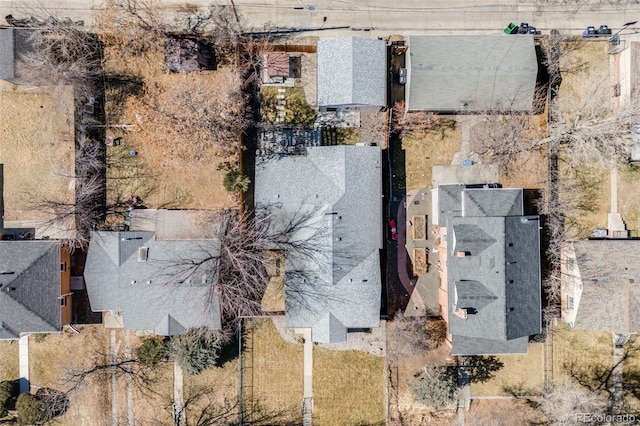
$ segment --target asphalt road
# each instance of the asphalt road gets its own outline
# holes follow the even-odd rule
[[[245,28],[259,30],[267,28],[290,29],[315,29],[314,35],[329,36],[356,35],[366,37],[386,36],[392,34],[447,34],[494,33],[499,32],[510,22],[527,22],[545,32],[555,28],[565,33],[579,34],[588,25],[608,24],[615,31],[626,22],[640,20],[640,0],[536,0],[530,1],[480,0],[238,0],[218,0],[221,4],[234,5]],[[0,0],[0,17],[11,13],[17,18],[23,18],[30,15],[68,17],[76,20],[83,19],[88,27],[93,24],[93,17],[103,2],[99,0]],[[157,0],[170,15],[189,6],[206,7],[212,0],[190,0],[186,3],[169,0]]]

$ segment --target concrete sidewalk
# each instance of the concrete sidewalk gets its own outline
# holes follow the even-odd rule
[[[30,392],[29,359],[29,334],[26,335],[22,335],[19,340],[19,372],[20,378],[19,383],[20,393]]]

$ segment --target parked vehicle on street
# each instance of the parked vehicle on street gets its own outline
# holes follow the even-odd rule
[[[537,27],[530,26],[527,22],[522,22],[519,26],[513,23],[509,23],[509,24],[503,31],[507,34],[519,34],[538,35],[542,33],[535,28]]]
[[[594,37],[600,37],[611,36],[612,32],[612,30],[607,26],[609,25],[600,25],[600,27],[596,29],[595,26],[589,26],[583,31],[582,36],[587,38]]]
[[[394,219],[391,219],[389,223],[389,225],[391,229],[391,236],[392,240],[397,240],[397,232],[396,223]]]
[[[405,68],[400,68],[398,72],[398,78],[399,84],[403,85],[407,83],[407,69]]]

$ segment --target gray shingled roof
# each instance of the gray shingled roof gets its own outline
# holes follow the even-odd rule
[[[382,40],[350,37],[319,40],[317,46],[317,89],[318,103],[319,107],[344,106],[386,106],[386,100],[387,86],[386,82],[387,70],[386,61],[387,53],[386,42]]]
[[[510,110],[530,110],[532,106],[538,69],[533,36],[479,35],[459,36],[448,35],[444,36],[409,36],[409,57],[408,106],[409,110],[423,110],[448,112],[461,110],[463,104],[467,104],[467,111],[490,110],[505,107]]]
[[[18,339],[21,333],[57,332],[61,330],[60,294],[60,247],[57,241],[0,241],[0,272],[6,272],[0,275],[0,339]]]
[[[447,222],[447,215],[451,213],[456,214],[460,214],[462,210],[461,198],[461,194],[466,185],[459,184],[461,185],[440,185],[437,192],[439,213],[438,216],[438,226],[445,227]]]
[[[640,311],[640,240],[589,240],[573,242],[582,289],[574,327],[580,329],[616,332],[623,334],[640,333],[640,316],[636,314]]]
[[[14,36],[15,30],[12,28],[0,28],[0,79],[11,79],[15,77],[15,70],[14,66],[15,62],[15,45]]]
[[[447,237],[447,267],[449,303],[449,332],[453,336],[452,353],[459,355],[472,355],[526,352],[527,337],[541,331],[541,309],[539,220],[537,216],[522,216],[522,189],[463,189],[460,185],[438,187],[438,196],[445,194]],[[466,309],[467,317],[461,318],[453,313],[457,309]]]
[[[307,148],[307,156],[291,156],[280,158],[259,159],[256,169],[255,201],[257,210],[283,217],[301,211],[312,212],[320,232],[315,234],[319,254],[317,263],[298,258],[289,252],[285,262],[285,271],[290,272],[304,267],[315,278],[304,281],[290,277],[286,278],[285,321],[287,327],[312,327],[312,340],[320,342],[345,341],[347,328],[369,328],[379,326],[381,279],[379,251],[382,247],[381,176],[381,152],[379,147],[328,146]]]
[[[125,328],[131,330],[151,330],[160,335],[182,334],[189,328],[204,326],[215,328],[221,328],[220,311],[216,293],[209,290],[215,283],[216,275],[205,270],[195,272],[182,262],[186,260],[198,261],[216,253],[219,248],[215,240],[199,241],[155,241],[155,233],[146,231],[130,231],[126,232],[92,232],[85,270],[85,280],[93,311],[118,311],[122,313]],[[148,261],[139,261],[139,250],[142,246],[148,248]]]

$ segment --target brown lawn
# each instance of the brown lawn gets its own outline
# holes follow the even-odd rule
[[[570,378],[570,369],[579,372],[588,372],[599,366],[609,369],[613,366],[613,342],[611,333],[569,329],[563,322],[553,326],[551,335],[552,349],[552,381],[559,381]]]
[[[9,380],[14,380],[19,378],[19,364],[18,341],[0,341],[0,381]]]
[[[530,343],[527,354],[521,355],[513,355],[497,356],[498,360],[503,363],[503,367],[497,371],[492,379],[484,383],[471,383],[471,393],[473,397],[478,396],[509,396],[513,395],[522,396],[531,396],[539,394],[544,386],[544,345],[541,343]]]
[[[30,381],[33,386],[67,390],[68,384],[65,380],[65,369],[79,369],[98,354],[108,352],[108,332],[101,325],[81,326],[81,333],[77,334],[67,331],[58,334],[38,335],[30,335],[29,340],[30,368]],[[107,382],[104,377],[95,376],[95,378],[88,379],[78,391],[70,395],[70,406],[68,411],[62,416],[57,419],[59,424],[68,425],[86,424],[107,425],[111,423],[110,400],[111,386],[104,386]]]
[[[238,206],[238,197],[227,192],[222,184],[225,171],[218,168],[224,161],[237,165],[237,156],[221,157],[213,146],[199,152],[197,160],[182,157],[176,154],[173,147],[187,147],[191,141],[189,136],[183,136],[172,144],[160,143],[153,138],[175,133],[170,128],[165,132],[157,127],[147,128],[137,127],[135,120],[131,121],[131,117],[153,117],[153,112],[130,110],[141,106],[139,101],[144,95],[144,83],[154,88],[157,83],[169,88],[195,87],[200,97],[205,93],[210,93],[213,98],[225,84],[229,73],[208,72],[184,74],[179,73],[169,74],[164,65],[164,53],[152,49],[143,59],[127,55],[123,57],[108,46],[105,53],[105,70],[109,76],[135,76],[130,79],[107,79],[106,98],[107,121],[112,124],[106,134],[122,138],[120,147],[108,148],[108,155],[116,160],[108,172],[108,185],[107,196],[110,201],[120,198],[127,199],[135,194],[141,197],[148,208],[218,209]],[[128,158],[131,150],[138,152],[137,159]],[[183,96],[190,96],[186,88]],[[232,136],[240,139],[240,134]]]
[[[252,375],[243,377],[243,399],[256,413],[282,413],[278,417],[281,421],[288,420],[295,422],[301,422],[301,401],[303,393],[303,345],[290,343],[282,338],[270,319],[256,319],[250,323],[246,322],[247,327],[253,325],[253,333],[246,331],[244,338],[243,362],[245,366],[251,366]]]
[[[618,174],[618,209],[629,230],[640,230],[640,193],[637,189],[640,178],[640,167],[635,165],[631,165],[619,169]]]
[[[321,425],[352,425],[356,424],[379,425],[385,424],[386,414],[386,389],[385,358],[375,356],[359,351],[337,351],[315,346],[313,352],[313,366],[314,424]]]
[[[405,160],[406,190],[426,188],[431,188],[432,182],[432,167],[435,165],[446,165],[451,164],[454,154],[460,150],[462,134],[458,128],[443,124],[439,127],[426,133],[420,132],[413,132],[404,137],[402,141],[402,149],[404,150]],[[400,170],[393,170],[394,174],[398,174]]]
[[[15,85],[0,80],[0,160],[0,164],[4,164],[4,195],[5,221],[30,220],[42,220],[48,218],[46,214],[34,210],[34,205],[46,199],[58,199],[65,202],[72,202],[74,198],[74,189],[73,180],[75,155],[73,121],[73,89],[69,86],[35,88]]]

